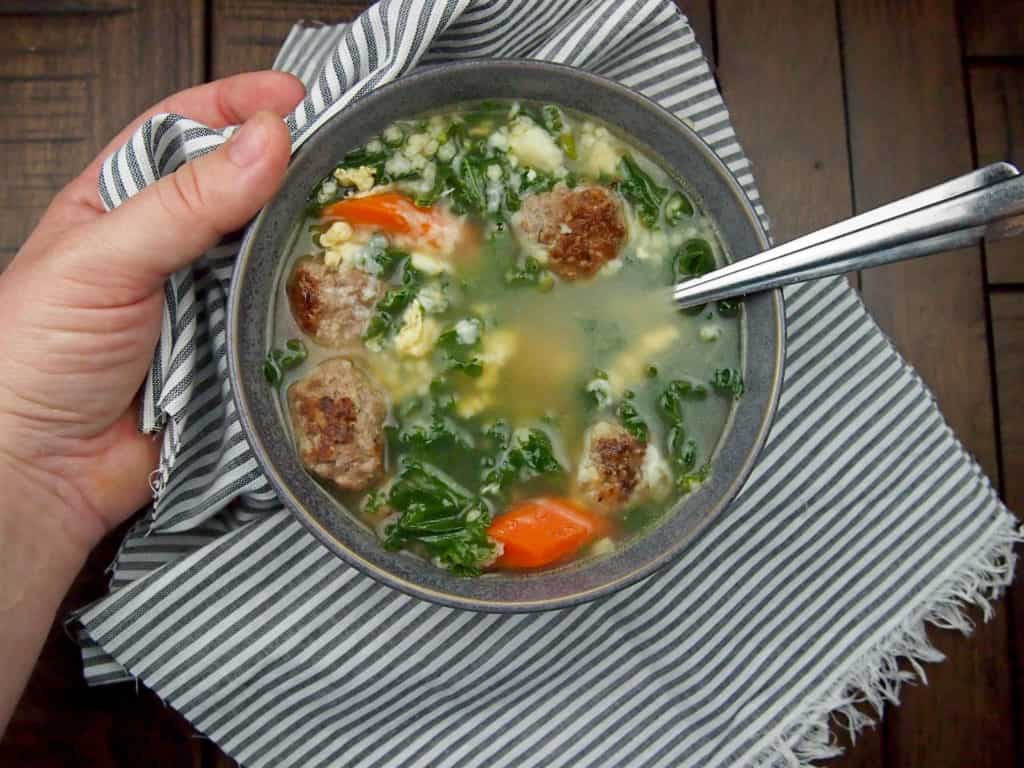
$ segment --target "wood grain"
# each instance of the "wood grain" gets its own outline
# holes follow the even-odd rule
[[[952,3],[915,0],[899,3],[869,1],[842,3],[849,124],[856,209],[865,210],[970,170],[973,166],[961,61]],[[953,429],[992,478],[997,475],[981,262],[978,249],[969,249],[871,270],[862,274],[863,298],[885,331],[928,383]]]
[[[760,0],[756,2],[719,2],[716,7],[719,78],[739,139],[753,163],[758,184],[777,239],[785,240],[849,216],[852,210],[841,67],[839,59],[837,23],[834,6],[810,0]],[[830,766],[883,766],[880,730],[868,729],[846,756],[830,762]],[[800,50],[800,56],[779,55],[780,51]]]
[[[8,262],[59,187],[78,173],[124,124],[162,96],[203,80],[202,0],[172,3],[104,3],[32,3],[32,15],[4,16],[0,44],[0,93],[5,105],[0,122],[0,161],[5,171],[0,184],[0,266]],[[175,767],[201,765],[202,749],[188,724],[147,690],[124,685],[89,690],[83,682],[79,650],[63,631],[63,621],[69,612],[105,594],[105,569],[115,553],[119,535],[113,535],[92,555],[63,604],[26,691],[0,744],[0,765],[47,767],[82,765],[105,767],[145,765]],[[2,9],[8,14],[29,5],[8,3]]]
[[[1018,514],[1024,509],[1024,411],[1020,406],[1021,395],[1024,390],[1024,291],[996,292],[990,295],[990,304],[1000,422],[1000,432],[1003,466],[1003,494],[1007,505]],[[1019,704],[1024,693],[1024,602],[1017,591],[1011,591],[1012,629],[1011,637],[1014,651],[1010,656],[1012,673],[1018,704],[1016,715],[1017,734],[1024,734],[1024,713]],[[1017,753],[1017,765],[1024,765],[1024,747],[1018,736]],[[1024,578],[1024,565],[1018,564],[1017,579]]]
[[[99,149],[129,120],[164,95],[203,80],[202,31],[203,9],[201,0],[145,4],[137,11],[113,13],[113,4],[53,4],[62,8],[56,14],[6,17],[0,51],[0,98],[6,106],[0,119],[0,164],[6,170],[0,206],[0,269],[7,263],[27,236],[55,192],[88,163]]]
[[[1024,391],[1024,290],[1004,293],[993,293],[990,298],[996,369],[997,389],[1001,415],[1000,426],[1004,473],[1004,497],[1007,504],[1018,512],[1024,511],[1024,410],[1020,406],[1021,395]]]
[[[969,76],[973,113],[973,125],[978,165],[1005,160],[1020,166],[1024,161],[1024,67],[1001,65],[986,66],[976,65],[969,68]],[[987,277],[990,284],[1024,283],[1024,242],[1020,239],[986,242]]]
[[[1024,56],[1024,0],[962,0],[961,5],[967,55],[972,57],[987,56]]]
[[[352,20],[371,3],[354,1],[340,2],[329,0],[304,0],[300,2],[280,3],[273,0],[212,0],[211,25],[210,78],[214,79],[241,72],[269,68],[289,31],[298,20],[315,21],[331,24]]]
[[[860,0],[836,6],[816,0],[677,0],[717,70],[741,140],[752,158],[776,237],[782,240],[967,169],[972,162],[953,0]],[[133,0],[10,0],[0,5],[0,94],[7,106],[0,118],[0,267],[12,256],[57,188],[78,171],[122,124],[161,96],[204,79],[270,66],[288,30],[298,18],[335,22],[352,19],[366,2],[231,0],[139,3]],[[125,686],[86,690],[75,645],[55,626],[22,703],[0,745],[0,766],[235,766],[148,691]],[[981,627],[972,639],[932,632],[949,661],[929,668],[930,687],[906,689],[902,708],[887,710],[884,728],[866,732],[846,757],[827,763],[831,766],[1011,766],[1014,749],[1011,682],[1024,700],[1024,671],[1008,663],[1006,610],[999,610],[997,621]],[[995,457],[979,254],[970,251],[866,276],[865,299],[906,356],[921,370],[958,433],[993,473]],[[1007,501],[1024,510],[1024,426],[1017,405],[1024,379],[1024,293],[994,292],[990,303]],[[1024,127],[1020,68],[971,63],[970,79],[979,162],[1009,152],[1018,159]],[[1024,0],[965,0],[959,9],[968,54],[975,57],[1024,56]],[[116,536],[93,555],[62,608],[62,614],[101,595]],[[990,248],[988,268],[991,281],[1021,283],[1019,246],[1009,258]],[[1024,613],[1012,622],[1016,656],[1024,659]],[[843,64],[851,119],[848,155],[843,103]],[[846,57],[840,60],[839,34],[843,34]]]
[[[0,196],[0,267],[7,264],[29,233],[57,189],[91,159],[94,144],[91,127],[98,66],[95,56],[101,24],[97,19],[62,18],[41,24],[38,19],[6,19],[0,53],[0,99],[7,107],[0,116],[0,164],[7,171]],[[72,45],[62,47],[70,39],[76,40]]]
[[[697,41],[703,49],[705,57],[714,67],[716,54],[715,52],[716,44],[714,32],[715,25],[714,10],[711,0],[675,0],[676,4],[687,18],[688,22],[693,29]]]
[[[862,211],[971,169],[972,161],[961,58],[953,2],[863,0],[840,3],[855,205]],[[979,249],[967,250],[863,272],[862,289],[866,304],[903,354],[915,365],[932,389],[953,429],[993,478],[997,474],[982,272]],[[902,707],[888,711],[883,726],[887,766],[1004,766],[1012,763],[1014,750],[1013,695],[1006,671],[1008,652],[1007,610],[1001,605],[993,622],[981,625],[970,639],[934,629],[930,636],[949,660],[928,668],[929,686],[905,687]]]
[[[0,6],[0,16],[36,16],[40,17],[113,15],[123,13],[131,13],[134,9],[131,0],[5,0]]]

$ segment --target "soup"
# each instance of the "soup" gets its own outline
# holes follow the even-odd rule
[[[592,118],[553,105],[503,101],[468,104],[398,123],[347,155],[314,189],[283,269],[265,371],[270,385],[279,388],[299,458],[310,473],[377,534],[382,546],[424,557],[455,574],[473,576],[492,570],[540,570],[607,554],[651,525],[707,478],[734,405],[743,392],[740,304],[726,301],[681,313],[672,305],[668,285],[707,272],[725,261],[722,242],[694,199],[639,146]]]

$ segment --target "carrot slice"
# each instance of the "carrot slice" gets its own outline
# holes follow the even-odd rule
[[[355,228],[365,228],[386,233],[397,246],[414,250],[423,248],[469,264],[479,257],[481,235],[479,229],[470,222],[455,216],[444,208],[437,206],[418,206],[407,196],[391,191],[366,196],[346,198],[324,208],[320,216],[324,221],[345,220]]]
[[[355,227],[361,227],[382,231],[388,234],[402,236],[413,242],[424,242],[438,249],[453,238],[453,227],[458,227],[458,222],[439,209],[431,207],[419,207],[407,196],[390,191],[373,195],[343,199],[325,208],[321,217],[326,220],[343,219]]]
[[[343,199],[325,208],[322,214],[323,219],[343,219],[356,227],[371,227],[395,234],[412,234],[429,229],[432,218],[430,208],[418,209],[412,200],[406,196],[395,193],[381,193],[374,195]]]
[[[541,497],[516,504],[493,520],[488,530],[490,536],[504,545],[504,552],[495,565],[507,568],[534,568],[546,566],[570,557],[586,544],[605,534],[609,526],[605,519],[588,511],[566,499]]]

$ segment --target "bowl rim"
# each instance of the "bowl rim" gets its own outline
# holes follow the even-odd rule
[[[613,80],[563,64],[521,59],[490,58],[466,60],[425,66],[361,96],[319,124],[314,133],[304,136],[299,148],[293,155],[282,188],[247,227],[232,272],[227,311],[226,339],[228,374],[238,419],[260,467],[283,504],[322,543],[342,560],[378,581],[412,596],[445,606],[481,612],[511,613],[544,611],[573,606],[611,594],[652,575],[676,559],[735,498],[758,461],[769,434],[781,394],[784,371],[786,329],[783,296],[778,288],[766,294],[774,321],[772,370],[761,416],[748,450],[727,487],[718,494],[714,504],[700,512],[700,519],[661,552],[619,576],[589,588],[552,597],[521,600],[496,600],[450,593],[411,580],[379,566],[342,541],[317,519],[283,479],[253,419],[252,406],[243,374],[239,338],[243,312],[243,286],[255,243],[274,203],[287,186],[292,169],[306,156],[315,151],[337,116],[365,110],[423,82],[439,78],[458,77],[462,72],[487,70],[497,76],[526,72],[541,77],[547,75],[584,81],[664,120],[668,119],[682,135],[687,137],[728,191],[762,249],[771,244],[752,203],[729,168],[695,130],[653,100]],[[732,409],[725,433],[719,438],[719,449],[735,426],[736,408]],[[664,517],[675,517],[690,496],[682,498]],[[659,151],[634,135],[629,139],[653,151],[654,156],[661,158]],[[742,365],[749,359],[748,334],[745,327]],[[460,101],[454,98],[437,102],[439,108]],[[601,120],[600,108],[585,111]],[[660,526],[639,536],[648,539]],[[492,96],[501,100],[516,96]]]

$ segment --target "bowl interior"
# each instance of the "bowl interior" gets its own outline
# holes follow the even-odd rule
[[[281,191],[250,227],[237,262],[229,310],[229,370],[243,427],[261,465],[281,498],[320,540],[350,564],[398,589],[436,602],[478,610],[517,611],[553,608],[593,599],[650,574],[680,552],[702,526],[722,511],[743,484],[765,440],[781,387],[784,336],[781,292],[763,293],[745,300],[743,320],[745,394],[735,408],[731,425],[720,442],[709,481],[670,510],[658,526],[622,546],[615,554],[537,574],[490,574],[474,579],[455,577],[412,555],[384,550],[371,531],[349,514],[304,471],[294,450],[276,398],[263,379],[262,362],[268,346],[269,318],[282,261],[313,184],[331,171],[340,157],[394,121],[451,104],[482,99],[522,99],[552,102],[597,117],[644,147],[682,181],[715,223],[733,260],[750,256],[768,243],[746,196],[727,169],[695,132],[652,102],[612,82],[564,66],[522,61],[487,61],[438,66],[382,87],[338,113],[312,136],[294,158]]]

